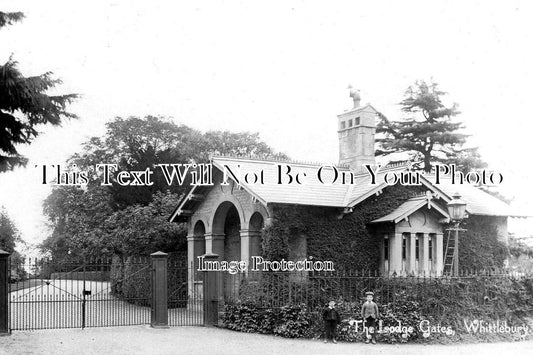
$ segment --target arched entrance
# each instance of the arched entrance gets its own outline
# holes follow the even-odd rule
[[[220,256],[220,260],[232,261],[234,260],[239,261],[241,256],[240,249],[241,249],[240,240],[241,218],[235,205],[229,201],[225,201],[219,205],[214,215],[212,232],[213,238],[212,252],[217,254]]]
[[[241,218],[235,205],[232,202],[226,201],[219,205],[214,215],[213,224],[213,244],[212,248],[213,252],[219,255],[220,259],[228,262],[241,260]],[[227,272],[222,273],[223,283],[223,289],[220,290],[225,299],[231,297],[238,288],[240,283],[240,274],[231,275]]]
[[[194,250],[194,268],[196,274],[198,269],[199,263],[198,257],[206,253],[205,242],[205,226],[203,221],[199,220],[194,224],[193,235],[193,240],[196,244]],[[199,279],[196,275],[195,280]]]

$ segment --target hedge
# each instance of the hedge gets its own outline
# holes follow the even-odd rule
[[[480,277],[464,279],[443,279],[439,281],[423,284],[412,282],[402,282],[402,287],[396,289],[394,301],[383,304],[379,296],[375,299],[380,308],[382,330],[392,327],[392,332],[378,334],[378,341],[391,343],[420,342],[490,341],[532,339],[533,327],[531,321],[533,314],[533,278],[514,279],[509,277]],[[256,293],[261,287],[251,288],[247,285],[240,301],[225,304],[222,326],[234,330],[278,335],[288,337],[319,338],[323,336],[322,308],[310,307],[315,301],[309,299],[304,303],[287,303],[280,307],[269,307],[265,299],[253,298],[251,293]],[[339,297],[331,297],[327,300],[335,300],[343,320],[338,327],[338,339],[345,341],[364,341],[366,335],[362,329],[360,311],[364,297],[363,293],[350,299]],[[478,320],[488,324],[497,323],[510,327],[517,326],[529,326],[529,332],[504,333],[486,332],[469,332],[466,325],[475,325]],[[382,282],[383,287],[387,287],[386,282],[400,282],[401,277]],[[425,299],[417,296],[422,294],[428,295]],[[269,292],[261,292],[263,298]],[[381,295],[380,290],[376,290],[377,295]],[[324,297],[320,297],[325,307]],[[427,288],[426,292],[421,287]]]

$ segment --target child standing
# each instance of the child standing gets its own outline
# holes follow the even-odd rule
[[[364,322],[369,335],[366,340],[366,343],[369,343],[371,338],[372,343],[376,345],[375,334],[375,329],[376,321],[379,316],[379,312],[377,304],[373,300],[373,296],[374,296],[373,292],[366,292],[366,302],[362,305],[361,315],[364,321]]]
[[[328,343],[328,339],[331,339],[333,343],[336,343],[336,328],[338,323],[340,323],[340,316],[335,307],[335,301],[330,301],[328,305],[323,312],[323,317],[325,329],[325,333],[326,337],[325,338],[324,343]]]

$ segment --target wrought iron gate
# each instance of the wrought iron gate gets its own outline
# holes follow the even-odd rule
[[[151,278],[149,258],[129,259],[123,264],[106,260],[96,260],[83,263],[64,263],[58,264],[32,258],[24,265],[11,265],[11,279],[9,299],[10,307],[10,330],[18,330],[99,327],[146,324],[150,323]]]
[[[184,261],[177,261],[169,260],[167,277],[168,287],[168,322],[169,326],[191,326],[204,325],[203,302],[203,273],[195,271],[193,263],[188,264]]]
[[[150,257],[142,257],[121,259],[117,257],[112,259],[86,261],[82,263],[54,263],[44,260],[30,259],[24,264],[10,264],[10,285],[9,300],[10,330],[27,330],[118,326],[151,324],[153,313],[153,280],[156,272]],[[166,265],[168,326],[203,326],[204,322],[202,289],[203,285],[203,274],[197,272],[184,259],[170,259]]]

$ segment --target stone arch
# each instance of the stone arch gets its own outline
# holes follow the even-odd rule
[[[202,236],[205,237],[205,232],[206,230],[204,222],[200,219],[195,222],[193,229],[193,236],[197,236],[198,237]]]
[[[248,226],[248,230],[252,232],[260,232],[263,228],[265,223],[265,219],[263,215],[259,212],[254,212],[250,218],[249,224]]]
[[[205,239],[206,230],[205,223],[201,219],[197,219],[189,230],[189,236],[187,237],[188,243],[188,265],[193,264],[193,268],[189,268],[189,290],[193,290],[195,286],[195,280],[200,280],[200,273],[198,270],[200,263],[198,258],[206,253],[206,237]]]
[[[212,238],[214,238],[214,242],[218,244],[216,252],[221,258],[223,260],[236,261],[240,260],[241,254],[241,237],[240,232],[243,221],[242,215],[235,204],[231,201],[226,200],[219,204],[213,216],[212,229]]]
[[[234,208],[238,214],[240,224],[244,226],[245,220],[244,212],[242,207],[239,202],[233,199],[228,199],[221,202],[216,209],[213,215],[211,226],[213,235],[220,235],[224,234],[224,230],[225,220],[229,211]]]

